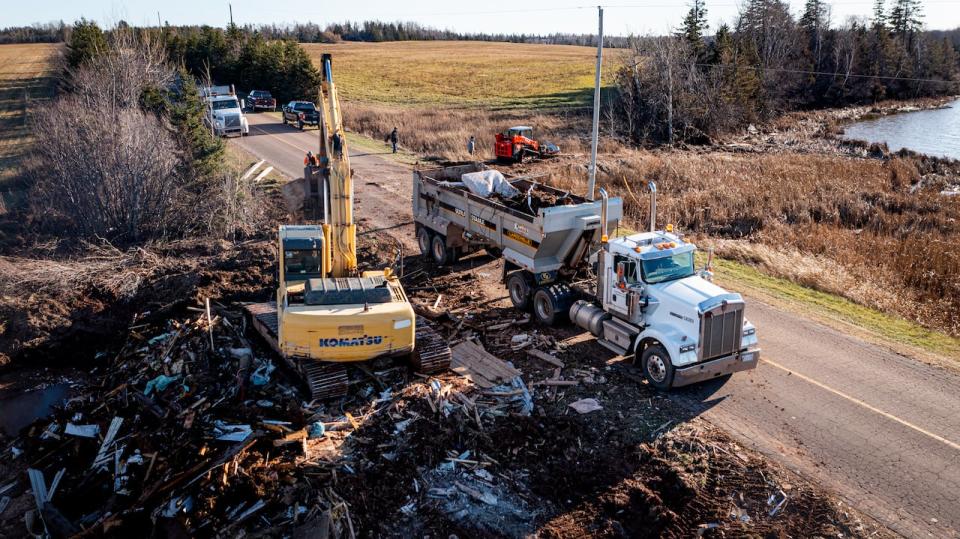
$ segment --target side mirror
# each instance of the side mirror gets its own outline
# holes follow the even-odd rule
[[[714,251],[712,247],[708,251],[708,255],[707,260],[704,267],[699,273],[700,277],[708,281],[712,281],[713,276],[712,267],[712,262],[714,255]]]
[[[240,101],[241,109],[246,108],[246,104],[244,99],[241,99]]]

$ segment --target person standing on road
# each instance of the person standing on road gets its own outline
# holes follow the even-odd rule
[[[468,154],[472,156],[474,154],[475,148],[475,136],[471,135],[469,139],[467,144],[467,148]]]
[[[394,127],[389,137],[392,145],[392,149],[393,153],[397,153],[398,140],[399,140],[397,127]]]
[[[335,132],[332,137],[333,150],[338,159],[343,160],[343,141],[342,137],[339,132]]]

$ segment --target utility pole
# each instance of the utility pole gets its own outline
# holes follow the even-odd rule
[[[160,13],[158,10],[157,14],[158,20],[158,29],[161,29],[162,27]]]
[[[228,4],[229,8],[230,20],[230,26],[233,27],[234,25],[234,23],[232,11],[232,4]]]
[[[593,108],[592,141],[591,139],[591,158],[589,168],[589,175],[587,197],[590,200],[594,200],[595,196],[596,170],[600,105],[600,92],[603,44],[603,10],[602,6],[598,6],[599,27],[598,36],[595,84]]]

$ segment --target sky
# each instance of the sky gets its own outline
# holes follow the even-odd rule
[[[5,0],[0,17],[0,27],[25,25],[61,20],[71,22],[84,16],[107,27],[122,19],[134,25],[155,25],[158,18],[173,25],[200,24],[223,27],[229,20],[229,4],[232,4],[234,20],[237,24],[287,23],[309,21],[324,25],[331,22],[374,20],[389,21],[414,21],[430,27],[466,32],[550,34],[555,33],[597,33],[596,4],[590,5],[582,0],[552,0],[545,2],[519,2],[507,0],[462,1],[426,0],[408,2],[384,0],[317,1],[289,0],[161,0],[135,0],[122,2],[106,0]],[[607,35],[665,33],[678,26],[689,6],[687,0],[606,0],[610,3],[605,7],[604,30]],[[947,29],[960,27],[960,0],[924,0],[925,24],[929,29]],[[867,17],[872,11],[873,0],[827,0],[832,7],[832,19],[836,25],[853,16]],[[714,30],[721,21],[732,22],[743,0],[706,0],[709,22]],[[805,0],[789,0],[794,13],[799,15]]]

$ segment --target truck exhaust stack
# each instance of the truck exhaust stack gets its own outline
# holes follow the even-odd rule
[[[602,200],[601,207],[601,242],[606,240],[608,232],[608,225],[607,221],[608,217],[608,195],[605,189],[599,188],[599,193]]]
[[[649,230],[652,234],[656,231],[656,196],[657,190],[655,182],[649,180],[648,185],[651,193],[650,198],[650,226]]]

